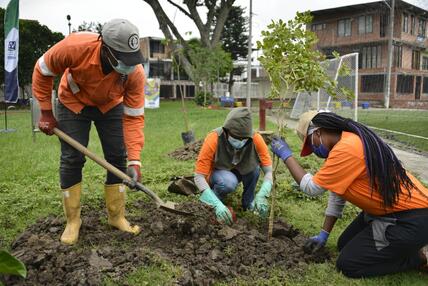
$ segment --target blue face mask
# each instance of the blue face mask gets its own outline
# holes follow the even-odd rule
[[[229,135],[228,137],[228,141],[232,146],[232,147],[236,149],[240,149],[245,145],[248,140],[248,139],[239,140]]]
[[[312,133],[311,142],[311,146],[312,150],[316,156],[320,157],[321,158],[327,158],[329,154],[330,151],[323,145],[322,141],[322,137],[320,135],[320,144],[319,146],[315,146],[313,142],[313,134],[315,133]]]

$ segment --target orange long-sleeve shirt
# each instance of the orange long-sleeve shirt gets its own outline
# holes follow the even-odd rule
[[[102,71],[100,56],[101,48],[101,41],[96,33],[83,32],[72,34],[56,44],[45,53],[37,62],[34,69],[32,83],[33,94],[38,100],[42,110],[52,110],[51,95],[54,76],[62,75],[58,93],[61,103],[77,114],[86,106],[95,106],[104,113],[123,101],[124,109],[123,125],[124,133],[124,139],[128,154],[128,160],[140,160],[140,153],[144,144],[144,91],[145,77],[142,65],[138,65],[132,73],[128,75],[126,81],[123,81],[121,75],[114,71],[106,75]]]

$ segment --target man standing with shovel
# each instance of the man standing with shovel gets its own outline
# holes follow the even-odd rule
[[[125,19],[114,19],[105,24],[100,35],[86,32],[72,34],[52,47],[39,59],[34,68],[32,86],[34,95],[40,103],[41,113],[39,129],[47,135],[52,135],[56,126],[83,145],[88,146],[91,123],[94,122],[100,139],[106,161],[122,171],[126,171],[135,181],[140,181],[140,155],[144,142],[144,71],[142,65],[143,59],[140,49],[138,28]],[[82,171],[85,161],[84,155],[60,139],[61,145],[60,180],[63,197],[63,203],[67,224],[61,238],[62,243],[71,245],[77,242],[81,224],[80,213],[80,202]],[[105,196],[108,215],[108,223],[122,231],[138,234],[141,229],[137,226],[131,226],[125,217],[125,189],[120,178],[108,171],[105,183]],[[54,77],[61,74],[57,118],[53,117],[51,98]]]

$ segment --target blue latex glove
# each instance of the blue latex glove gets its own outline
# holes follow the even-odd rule
[[[274,136],[272,139],[271,145],[270,145],[272,150],[277,156],[283,160],[285,160],[291,156],[292,156],[292,152],[288,145],[284,140],[277,136]]]
[[[319,234],[308,239],[305,244],[303,248],[305,253],[314,253],[318,251],[320,249],[324,247],[328,239],[329,235],[329,233],[323,230],[321,230]]]
[[[232,216],[228,208],[227,208],[210,188],[208,188],[204,190],[199,199],[202,202],[211,206],[215,209],[217,221],[221,223],[232,224]]]
[[[258,193],[256,194],[254,202],[255,204],[255,209],[259,214],[262,217],[267,217],[269,208],[269,203],[268,205],[267,197],[269,197],[271,191],[272,185],[273,184],[269,181],[264,181]]]

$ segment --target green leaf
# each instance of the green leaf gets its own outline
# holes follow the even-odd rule
[[[0,273],[5,274],[9,274],[19,276],[26,278],[27,274],[27,271],[25,265],[19,260],[7,252],[8,251],[1,250],[0,253]]]

